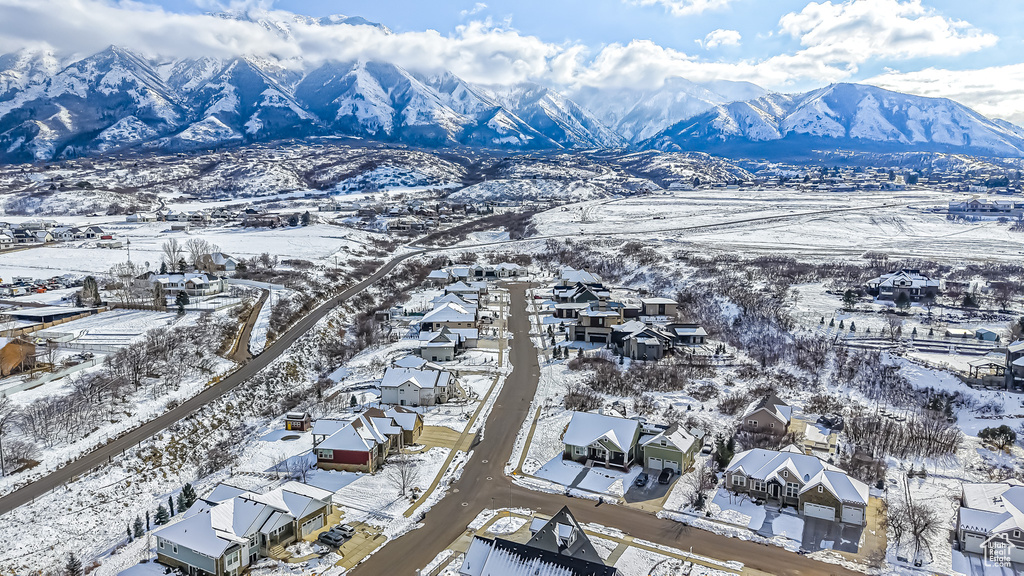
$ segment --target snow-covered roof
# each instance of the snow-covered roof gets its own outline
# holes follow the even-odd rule
[[[642,298],[641,302],[646,305],[659,305],[663,304],[668,305],[673,304],[677,304],[677,301],[667,298],[655,297],[653,298]]]
[[[889,273],[868,281],[868,286],[887,287],[914,288],[939,287],[939,280],[932,280],[927,277],[922,275],[916,270],[905,269],[895,272]]]
[[[477,286],[472,286],[462,281],[461,281],[445,286],[446,293],[478,293],[480,288]]]
[[[570,283],[580,282],[585,284],[596,283],[601,283],[601,278],[597,275],[584,270],[577,270],[571,267],[566,266],[559,269],[559,277],[563,282]]]
[[[748,406],[743,415],[744,418],[762,409],[766,410],[767,412],[781,422],[786,423],[790,422],[792,415],[792,408],[786,404],[773,394],[771,394],[761,399],[753,402]]]
[[[219,483],[204,500],[217,503],[232,499],[247,492],[246,490],[223,483]]]
[[[727,473],[740,471],[748,477],[766,481],[774,479],[784,485],[789,474],[793,474],[803,482],[808,483],[823,470],[843,471],[826,463],[814,456],[788,450],[776,451],[761,449],[751,449],[735,455],[727,468]]]
[[[449,385],[453,377],[451,373],[445,370],[419,369],[395,367],[388,367],[385,372],[380,384],[380,388],[394,388],[410,383],[419,388],[443,388]]]
[[[1009,344],[1007,348],[1012,353],[1020,352],[1024,351],[1024,340],[1018,340],[1013,343]]]
[[[469,311],[474,311],[478,308],[476,302],[471,302],[461,297],[458,294],[450,293],[442,296],[439,296],[432,299],[432,303],[434,304],[435,308],[448,303],[456,304],[464,308]]]
[[[629,447],[639,428],[639,422],[634,420],[619,418],[588,412],[573,412],[570,422],[563,438],[563,443],[574,446],[587,446],[600,439],[606,439],[618,447],[623,452],[628,451]]]
[[[443,270],[433,270],[427,275],[427,279],[438,279],[446,281],[452,277],[447,271]]]
[[[375,446],[385,441],[386,437],[374,427],[373,423],[368,419],[360,416],[327,438],[317,446],[318,449],[368,452]]]
[[[410,431],[414,429],[420,417],[416,412],[397,406],[385,411],[386,416],[391,418],[404,430],[408,430]]]
[[[801,491],[801,493],[815,490],[818,485],[822,486],[842,502],[867,505],[868,499],[868,485],[852,477],[841,471],[823,469],[808,482]]]
[[[462,306],[454,303],[447,303],[434,309],[423,316],[420,323],[435,322],[471,322],[475,321],[475,314]]]
[[[211,522],[211,510],[187,517],[180,521],[166,526],[154,532],[158,537],[194,551],[215,558],[219,558],[227,548],[236,543],[237,539],[227,539],[220,536],[214,529]]]
[[[331,502],[332,492],[292,481],[279,488],[265,494],[248,494],[247,497],[252,500],[272,507],[279,511],[284,511],[294,518],[302,518],[322,508]]]
[[[350,423],[351,420],[329,419],[319,419],[314,422],[311,432],[314,435],[329,435],[333,434]]]
[[[645,445],[652,444],[660,444],[662,439],[668,444],[682,452],[688,451],[697,440],[693,434],[683,429],[678,424],[674,424],[660,433],[642,439],[641,444]]]
[[[708,334],[706,330],[700,326],[677,326],[672,328],[672,331],[678,336],[707,336]]]
[[[646,323],[635,320],[631,320],[618,325],[612,326],[613,331],[620,332],[634,333],[639,332],[647,328]]]

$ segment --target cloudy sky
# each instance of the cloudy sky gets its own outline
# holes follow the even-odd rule
[[[840,81],[863,82],[912,93],[954,98],[988,115],[1024,123],[1024,12],[1020,0],[831,0],[487,0],[483,1],[405,0],[0,0],[0,51],[7,52],[28,46],[48,46],[63,55],[88,54],[113,43],[152,55],[185,56],[270,55],[305,67],[329,59],[385,59],[424,73],[448,69],[469,80],[488,83],[535,81],[569,88],[588,85],[656,87],[668,76],[681,76],[697,81],[721,79],[749,81],[776,91],[801,91]],[[321,27],[292,22],[286,33],[268,30],[258,24],[215,17],[209,13],[228,9],[290,22],[292,13],[313,16],[344,14],[385,24],[393,33],[366,26]]]

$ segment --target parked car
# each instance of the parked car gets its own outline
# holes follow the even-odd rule
[[[711,454],[713,450],[713,446],[710,444],[704,444],[701,450],[701,454]]]
[[[338,525],[331,528],[330,531],[341,535],[346,538],[351,538],[355,533],[355,528],[349,525]]]
[[[668,484],[672,477],[674,471],[670,468],[665,468],[661,473],[658,478],[658,482],[661,484]]]
[[[634,484],[638,487],[642,487],[646,485],[649,479],[648,473],[642,472],[635,478]]]
[[[339,533],[328,530],[318,535],[317,541],[323,544],[334,547],[338,547],[345,542],[346,538]]]

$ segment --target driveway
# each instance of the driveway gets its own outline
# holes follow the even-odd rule
[[[804,526],[802,540],[802,548],[812,552],[825,549],[829,549],[857,554],[859,550],[864,527],[849,524],[845,524],[816,518],[804,517]]]
[[[660,484],[657,479],[661,470],[647,469],[644,470],[649,475],[647,483],[641,487],[631,485],[626,492],[624,498],[627,503],[649,502],[654,501],[660,503],[664,499],[680,476],[674,474],[669,484]]]

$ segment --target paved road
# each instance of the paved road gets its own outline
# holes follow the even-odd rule
[[[730,538],[692,528],[633,509],[614,505],[595,506],[595,502],[527,490],[514,485],[503,473],[504,466],[510,457],[514,439],[525,419],[539,379],[540,370],[537,352],[529,336],[530,322],[525,307],[525,284],[510,285],[511,314],[508,323],[513,336],[510,360],[513,366],[486,424],[484,437],[452,491],[429,511],[424,521],[424,527],[411,531],[372,556],[355,569],[356,576],[412,576],[463,533],[469,523],[482,509],[494,507],[525,507],[550,515],[567,504],[578,519],[620,529],[635,537],[671,546],[714,558],[739,561],[748,567],[783,575],[855,575],[860,573],[809,559],[773,546],[767,546]]]
[[[416,250],[393,259],[368,277],[327,301],[300,320],[262,353],[219,382],[215,383],[177,407],[59,469],[5,496],[0,499],[0,515],[10,511],[83,474],[119,455],[125,450],[147,439],[206,404],[218,398],[253,376],[285,352],[296,340],[314,327],[316,323],[341,303],[364,290],[392,270],[404,260],[422,254],[427,250]]]
[[[268,302],[269,290],[262,289],[259,297],[254,304],[237,340],[235,345],[235,349],[229,356],[229,358],[239,363],[248,362],[252,357],[249,347],[253,328],[261,312],[263,306],[271,306],[272,304]]]

